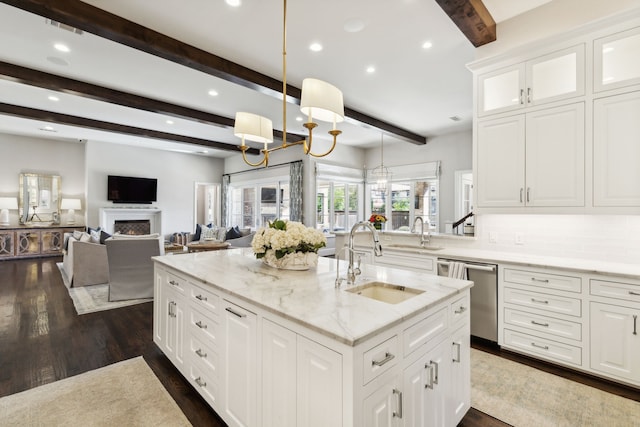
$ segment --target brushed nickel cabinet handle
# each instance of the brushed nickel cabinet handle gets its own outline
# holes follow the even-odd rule
[[[226,307],[225,310],[230,313],[240,318],[243,318],[247,316],[244,314],[239,313],[235,311],[230,307]]]
[[[633,315],[634,325],[633,335],[637,335],[637,315]]]
[[[200,387],[206,387],[206,382],[204,381],[199,377],[194,380]]]
[[[372,366],[382,366],[390,361],[396,357],[392,354],[386,351],[385,356],[382,360],[376,361],[377,360],[372,360]]]
[[[433,371],[433,366],[431,363],[427,363],[426,365],[425,363],[425,369],[429,369],[428,376],[429,383],[425,383],[425,388],[432,389],[434,388]]]
[[[206,358],[207,357],[207,353],[205,353],[200,349],[196,350],[195,352],[198,356],[202,358]]]
[[[195,322],[195,325],[202,329],[207,329],[207,325],[202,323],[202,321],[199,321]]]
[[[530,187],[527,187],[526,196],[526,202],[529,203],[530,201]]]
[[[170,280],[169,283],[174,286],[179,286],[179,282],[173,281],[175,280]]]
[[[394,417],[398,417],[396,418],[402,419],[403,415],[403,403],[402,392],[394,388],[392,393],[398,396],[397,411],[394,411],[392,415]]]
[[[549,301],[547,300],[538,300],[534,298],[531,298],[531,302],[542,304],[549,304]]]
[[[464,313],[467,309],[466,307],[462,306],[460,306],[458,310],[454,310],[455,315],[456,314],[460,314]]]
[[[520,192],[519,197],[520,203],[523,203],[523,193],[524,189],[522,188],[520,188]]]
[[[524,89],[520,89],[520,104],[523,105],[524,105]]]
[[[207,301],[207,297],[203,297],[202,295],[199,295],[195,296],[195,298],[201,301]]]
[[[547,279],[539,279],[535,277],[531,277],[531,280],[534,281],[542,283],[549,283],[549,280]]]
[[[531,320],[531,323],[535,325],[546,327],[549,327],[549,324],[547,323],[540,323],[533,320]]]
[[[531,90],[530,86],[528,89],[527,87],[527,102],[530,103],[531,103],[532,88]]]
[[[434,373],[433,384],[438,384],[439,374],[439,365],[438,363],[434,361],[430,361],[430,365],[431,364],[435,366]]]
[[[461,362],[461,343],[457,342],[453,342],[452,345],[456,347],[456,358],[455,358],[451,361],[459,363]]]
[[[544,346],[536,344],[537,343],[532,342],[531,345],[534,347],[539,348],[545,350],[549,350],[549,347],[548,346]]]
[[[638,296],[640,296],[640,293],[632,291],[628,291],[629,293],[629,295]]]

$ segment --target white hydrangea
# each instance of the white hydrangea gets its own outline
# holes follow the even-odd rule
[[[262,227],[256,233],[252,241],[252,248],[255,254],[260,257],[264,256],[270,249],[274,252],[289,249],[296,249],[296,251],[309,252],[316,252],[321,247],[326,246],[326,238],[322,232],[318,230],[304,226],[302,223],[293,221],[285,221],[286,226],[286,230],[282,230],[269,227]],[[300,249],[298,247],[305,244],[310,246],[310,248]]]

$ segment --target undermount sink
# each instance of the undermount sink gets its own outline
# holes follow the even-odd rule
[[[423,293],[424,291],[397,285],[380,282],[371,282],[345,290],[345,291],[390,304],[395,304],[399,303]]]
[[[390,248],[403,249],[424,250],[429,250],[434,251],[444,249],[444,247],[439,246],[435,246],[425,245],[425,246],[406,244],[391,244],[387,246]]]

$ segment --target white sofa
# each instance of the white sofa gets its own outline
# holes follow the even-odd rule
[[[105,245],[98,243],[87,242],[74,239],[72,235],[64,236],[68,239],[67,248],[63,256],[63,270],[71,287],[87,286],[91,285],[107,283],[109,281],[108,262],[107,254]]]

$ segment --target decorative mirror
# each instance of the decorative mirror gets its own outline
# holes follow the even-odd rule
[[[28,173],[22,173],[19,178],[20,191],[19,194],[19,207],[20,223],[24,224],[32,222],[54,222],[59,216],[61,196],[61,177],[56,175],[47,175]]]

